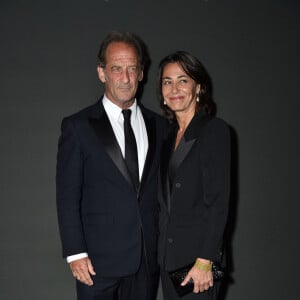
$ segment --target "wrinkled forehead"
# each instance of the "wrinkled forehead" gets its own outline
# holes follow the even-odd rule
[[[139,64],[138,54],[137,51],[133,45],[122,42],[113,42],[107,47],[106,54],[106,64],[116,64],[114,63],[135,65]]]

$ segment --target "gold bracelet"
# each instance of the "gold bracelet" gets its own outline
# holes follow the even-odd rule
[[[206,263],[204,263],[198,260],[197,259],[194,265],[194,267],[195,267],[200,270],[205,271],[211,271],[212,269],[212,262]]]

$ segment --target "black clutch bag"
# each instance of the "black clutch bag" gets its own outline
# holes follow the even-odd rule
[[[171,280],[178,295],[181,297],[193,291],[194,285],[192,278],[191,278],[185,286],[181,286],[182,281],[183,281],[190,270],[193,267],[194,263],[188,265],[173,271],[169,271],[169,276]],[[213,263],[212,266],[212,270],[213,280],[216,281],[220,280],[224,278],[224,271],[218,263]]]

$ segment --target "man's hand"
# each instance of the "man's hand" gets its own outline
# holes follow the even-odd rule
[[[79,281],[89,286],[93,285],[93,281],[91,277],[91,275],[96,275],[90,259],[87,257],[73,261],[69,264],[71,271],[74,277]]]

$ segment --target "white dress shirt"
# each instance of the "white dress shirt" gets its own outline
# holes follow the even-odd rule
[[[142,176],[147,153],[148,149],[148,139],[147,132],[143,117],[140,109],[137,104],[136,99],[133,104],[129,109],[132,111],[131,116],[131,123],[132,127],[135,137],[137,145],[138,156],[139,176],[140,181]],[[110,122],[113,129],[114,134],[120,147],[123,157],[125,156],[125,146],[124,125],[123,127],[124,120],[121,108],[113,103],[104,95],[102,102]],[[88,253],[81,253],[73,255],[67,257],[67,261],[68,263],[88,256]]]

